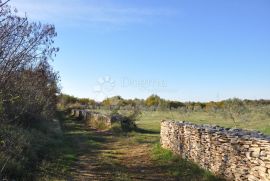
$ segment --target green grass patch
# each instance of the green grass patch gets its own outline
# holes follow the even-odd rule
[[[154,131],[160,131],[160,124],[161,120],[177,120],[181,121],[185,120],[197,124],[212,124],[221,126],[226,127],[235,127],[250,130],[255,130],[260,131],[265,134],[270,135],[270,106],[266,106],[264,107],[254,107],[249,109],[249,111],[240,115],[236,119],[236,126],[232,118],[228,117],[226,111],[207,112],[205,111],[192,111],[186,112],[178,110],[166,111],[142,111],[140,118],[136,123],[138,127],[144,129]],[[127,110],[121,110],[118,112],[124,115],[127,115],[131,112]],[[108,113],[108,110],[95,110],[104,113]]]
[[[153,146],[152,153],[152,158],[156,163],[157,164],[164,169],[164,172],[166,172],[170,175],[176,178],[178,178],[184,181],[198,181],[196,180],[205,181],[222,181],[222,179],[216,177],[209,172],[200,168],[195,164],[187,160],[181,159],[178,155],[174,155],[171,151],[161,148],[160,144],[156,144]]]

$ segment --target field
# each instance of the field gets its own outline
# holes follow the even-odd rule
[[[77,120],[71,117],[67,116],[60,118],[65,139],[68,144],[63,153],[62,158],[70,158],[68,162],[61,162],[60,168],[66,168],[65,175],[65,179],[82,180],[165,180],[176,180],[181,178],[181,180],[223,180],[214,176],[190,162],[182,159],[168,151],[161,148],[159,144],[160,136],[160,121],[164,119],[177,120],[184,120],[200,124],[213,124],[228,127],[235,127],[235,121],[226,119],[222,113],[209,113],[200,111],[189,113],[185,113],[178,111],[143,111],[137,122],[139,130],[128,133],[122,133],[117,131],[105,132],[90,129],[84,126],[83,122]],[[248,113],[247,117],[249,121],[238,121],[236,127],[252,130],[259,130],[266,134],[270,134],[269,118],[265,112],[265,110],[261,111],[256,110]],[[105,114],[110,114],[109,110],[98,110]],[[118,111],[122,114],[128,115],[130,111]],[[51,177],[56,179],[58,177]]]
[[[132,180],[175,180],[180,179],[186,181],[198,180],[207,181],[221,180],[210,173],[200,168],[196,165],[180,158],[174,155],[169,151],[160,148],[159,141],[158,120],[153,128],[146,119],[139,122],[140,129],[129,133],[114,131],[99,131],[85,127],[83,122],[63,114],[59,118],[61,123],[64,139],[67,144],[62,148],[58,148],[62,153],[55,162],[48,165],[46,169],[54,172],[46,172],[47,179],[51,180],[121,180],[125,181]]]
[[[238,120],[236,120],[236,123],[231,119],[227,117],[225,112],[210,112],[200,111],[184,112],[173,110],[175,111],[142,111],[142,115],[137,123],[139,127],[154,131],[160,131],[160,121],[163,120],[189,121],[198,124],[206,124],[217,125],[228,128],[240,128],[244,129],[249,130],[259,131],[265,134],[270,135],[270,106],[264,106],[266,107],[253,108],[248,112],[239,116]],[[101,112],[107,114],[111,111],[105,110],[101,110]],[[123,114],[128,114],[128,111],[119,111]]]
[[[49,143],[50,146],[45,149],[47,157],[32,176],[36,179],[43,180],[142,180],[176,180],[180,178],[185,181],[200,180],[206,181],[211,180],[222,180],[201,169],[196,165],[188,161],[180,159],[178,156],[174,155],[169,151],[161,148],[159,143],[160,139],[160,122],[165,119],[172,120],[184,120],[199,124],[213,124],[228,127],[234,127],[260,131],[266,134],[270,135],[270,127],[269,106],[266,107],[254,108],[250,111],[239,116],[236,122],[231,119],[223,112],[213,112],[199,111],[185,112],[177,110],[171,111],[142,111],[136,122],[139,129],[131,132],[122,132],[118,129],[106,132],[91,129],[86,127],[83,122],[69,116],[67,113],[59,112],[57,119],[60,124],[54,127],[57,131],[57,137],[52,134],[48,143],[42,143],[45,145]],[[101,109],[92,111],[110,114],[110,110]],[[123,110],[119,110],[119,114],[129,115],[132,111]],[[37,144],[40,148],[42,145],[40,141]],[[22,169],[22,175],[25,175]]]

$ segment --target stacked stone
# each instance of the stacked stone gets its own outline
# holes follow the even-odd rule
[[[74,116],[74,117],[84,121],[87,127],[98,128],[102,127],[105,129],[109,129],[111,128],[113,123],[117,122],[121,124],[121,126],[123,122],[124,124],[125,118],[120,115],[111,116],[102,114],[100,113],[93,112],[89,110],[85,110],[73,109],[71,111],[71,115]],[[178,135],[177,133],[176,135]]]
[[[75,118],[79,118],[80,114],[80,110],[76,110],[78,109],[74,110],[74,116]]]
[[[270,180],[270,138],[258,132],[252,132],[239,129],[226,129],[218,126],[202,125],[197,125],[186,122],[162,121],[161,126],[161,145],[165,148],[172,150],[175,153],[198,164],[203,168],[208,170],[219,176],[223,177],[228,180],[232,180],[241,181],[245,180],[249,181]]]
[[[97,125],[104,125],[104,127],[108,129],[111,128],[112,124],[112,121],[110,116],[107,116],[99,113],[89,112],[91,111],[86,111],[85,114],[84,118],[86,126],[94,128],[98,128],[99,126]]]
[[[75,115],[75,110],[73,108],[70,112],[70,115],[73,116]]]

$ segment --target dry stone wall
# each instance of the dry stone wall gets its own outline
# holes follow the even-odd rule
[[[110,116],[98,113],[92,112],[88,110],[84,110],[75,109],[71,110],[71,115],[84,121],[85,121],[86,126],[93,127],[91,128],[106,129],[110,129],[112,125],[113,121],[113,118]]]
[[[169,149],[183,158],[191,160],[201,166],[201,167],[210,171],[216,175],[231,181],[233,180],[238,181],[266,181],[270,180],[270,138],[258,132],[252,132],[239,129],[230,129],[217,126],[203,125],[197,125],[187,122],[165,121],[161,121],[161,144],[163,148]]]
[[[110,129],[112,126],[112,118],[110,116],[104,115],[97,113],[88,112],[86,116],[85,122],[87,126],[100,129]]]

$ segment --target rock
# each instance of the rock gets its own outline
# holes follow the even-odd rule
[[[252,181],[261,180],[270,180],[269,176],[270,164],[270,136],[269,138],[257,132],[246,131],[239,129],[227,129],[216,126],[206,125],[197,125],[186,122],[177,123],[176,121],[162,121],[161,126],[161,145],[165,148],[172,150],[175,153],[196,163],[203,168],[207,169],[217,175],[223,175],[228,180],[248,180]]]
[[[251,153],[251,157],[258,158],[259,158],[260,154],[260,152],[258,151],[254,152],[256,151],[252,152]]]
[[[249,175],[248,177],[248,181],[259,181],[260,179],[252,175]]]

